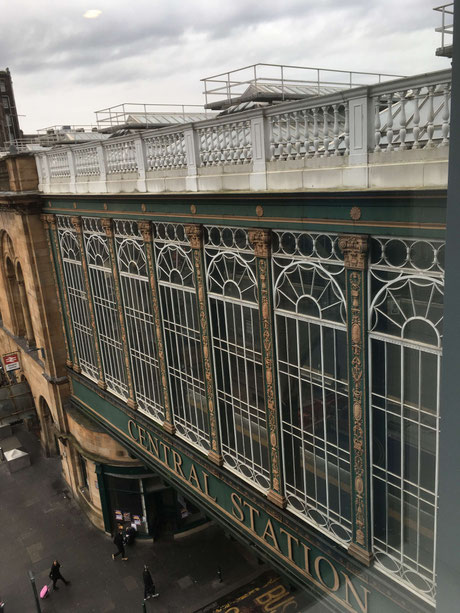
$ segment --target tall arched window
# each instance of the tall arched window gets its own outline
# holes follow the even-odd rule
[[[435,595],[435,545],[437,502],[437,474],[439,418],[439,392],[443,307],[443,245],[438,241],[419,241],[381,237],[373,240],[370,273],[370,338],[372,433],[372,469],[375,563],[383,570],[410,586],[431,601]]]
[[[35,347],[35,339],[31,317],[28,298],[25,285],[21,264],[17,261],[16,268],[16,277],[19,290],[19,294],[25,329],[25,336],[29,347]]]
[[[83,226],[91,289],[93,297],[102,361],[107,389],[125,399],[128,395],[128,388],[124,358],[123,344],[110,255],[107,238],[100,224],[100,219],[83,218]]]
[[[5,261],[5,268],[7,283],[7,290],[9,295],[10,313],[14,326],[14,333],[18,336],[24,336],[26,331],[18,284],[14,267],[9,257],[7,257]]]
[[[275,232],[273,253],[274,299],[282,436],[286,497],[291,510],[344,543],[351,540],[350,471],[346,318],[344,265],[336,236],[318,235],[296,232]]]
[[[234,228],[207,227],[205,245],[208,291],[214,355],[217,396],[221,430],[222,452],[226,465],[264,489],[269,489],[269,462],[267,444],[267,433],[262,366],[259,313],[254,253],[250,247],[246,230]]]
[[[99,376],[88,302],[82,267],[81,253],[78,240],[69,217],[58,215],[57,220],[59,241],[62,259],[66,289],[68,297],[77,354],[82,373],[94,380],[97,381]]]
[[[201,354],[201,343],[193,265],[191,255],[191,248],[182,225],[156,224],[155,243],[158,281],[159,287],[170,383],[175,426],[178,434],[202,449],[209,451],[210,447],[204,373]]]
[[[164,421],[164,410],[162,405],[160,389],[160,375],[157,351],[155,339],[154,319],[147,264],[143,241],[136,222],[116,220],[114,225],[120,280],[125,316],[128,345],[131,359],[135,394],[139,409],[160,421]]]

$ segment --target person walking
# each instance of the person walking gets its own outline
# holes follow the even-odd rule
[[[112,555],[112,559],[114,560],[117,556],[121,554],[123,562],[129,559],[125,556],[125,552],[123,540],[123,536],[121,531],[117,531],[114,537],[113,541],[117,548],[117,553],[113,554]]]
[[[49,574],[49,578],[53,581],[53,587],[54,591],[59,589],[56,584],[59,579],[64,582],[65,585],[69,585],[70,581],[68,581],[61,575],[60,570],[61,564],[57,561],[59,560],[54,560]]]
[[[150,598],[155,598],[159,596],[159,593],[156,593],[155,589],[155,585],[152,578],[151,574],[147,565],[144,565],[143,575],[144,591],[144,601]]]

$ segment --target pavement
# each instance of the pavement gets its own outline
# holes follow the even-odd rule
[[[5,601],[4,613],[38,613],[28,573],[29,569],[34,573],[37,590],[50,583],[48,575],[53,560],[58,559],[61,564],[61,574],[72,583],[68,587],[59,582],[59,591],[52,591],[48,599],[40,601],[42,613],[84,612],[107,613],[113,611],[128,613],[144,612],[142,573],[143,565],[148,563],[160,597],[145,602],[146,610],[157,613],[192,613],[218,600],[254,579],[266,570],[248,550],[226,536],[220,528],[212,525],[205,530],[178,540],[162,535],[154,544],[151,540],[141,541],[127,549],[128,561],[124,562],[118,557],[113,562],[111,555],[116,549],[109,537],[95,528],[86,518],[70,495],[68,486],[62,478],[59,458],[44,458],[38,440],[22,426],[14,426],[13,435],[31,456],[32,465],[10,474],[6,462],[0,462],[0,598]],[[217,570],[220,566],[222,573],[222,583],[218,579]]]

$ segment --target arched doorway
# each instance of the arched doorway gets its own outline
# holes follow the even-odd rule
[[[59,446],[54,423],[53,417],[46,399],[41,395],[38,402],[38,410],[41,428],[40,436],[44,450],[47,456],[55,456],[60,455]]]

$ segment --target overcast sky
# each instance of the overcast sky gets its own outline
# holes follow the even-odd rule
[[[435,50],[440,44],[440,35],[433,31],[440,23],[441,15],[431,10],[440,0],[106,0],[3,0],[0,4],[0,68],[9,67],[13,77],[16,100],[21,126],[25,132],[56,124],[87,124],[95,122],[94,111],[123,102],[158,103],[203,103],[201,78],[250,64],[261,62],[410,75],[448,68],[451,61],[435,56]]]

